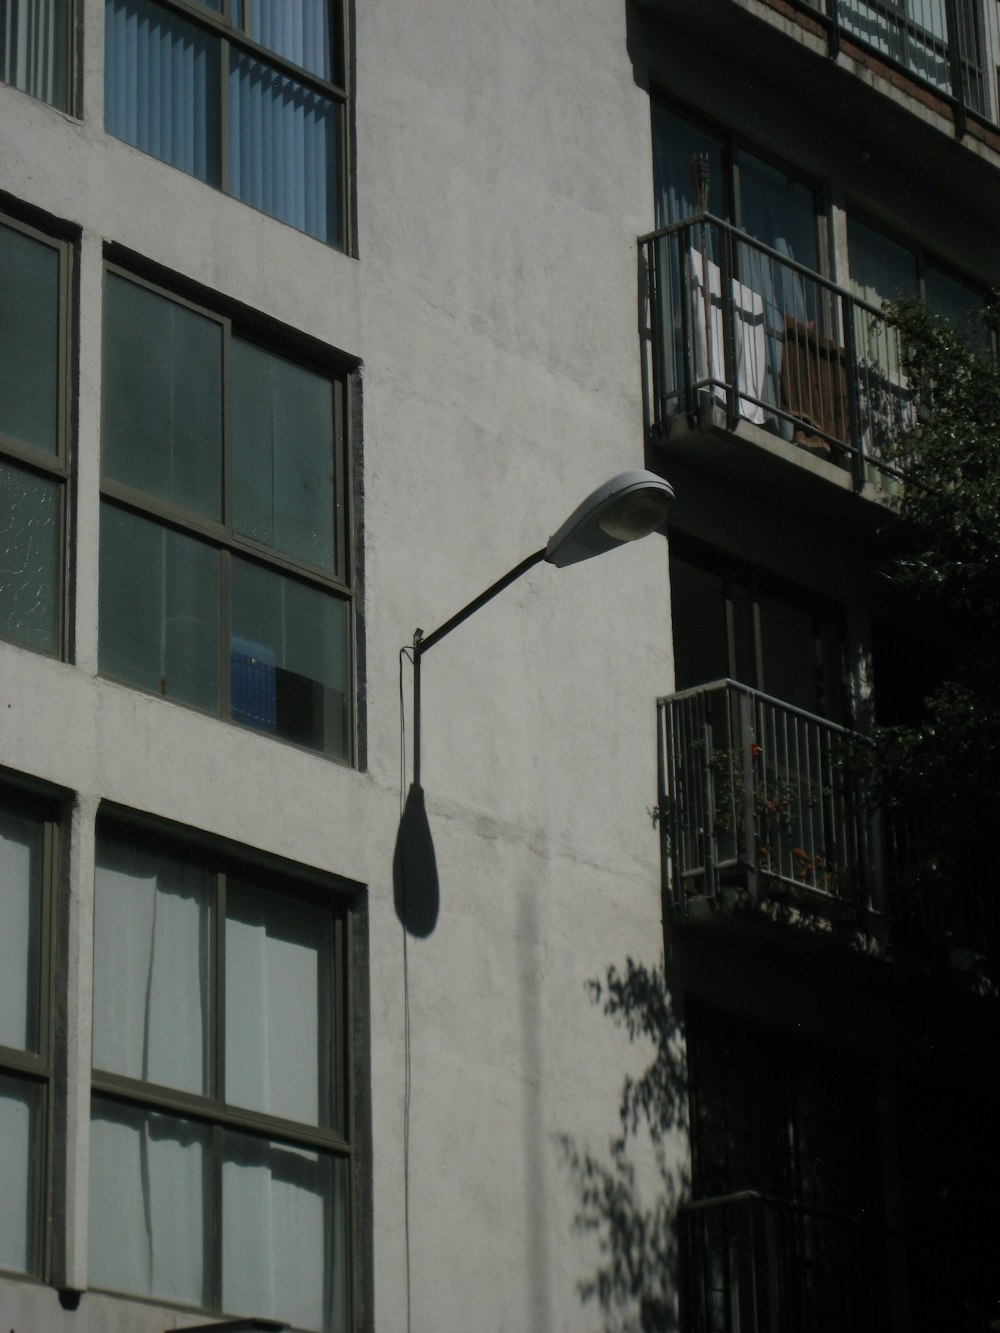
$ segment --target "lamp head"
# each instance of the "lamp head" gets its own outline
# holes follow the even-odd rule
[[[663,525],[673,493],[669,483],[647,470],[634,470],[621,473],[600,487],[584,500],[550,539],[543,559],[559,568],[596,556],[627,542],[646,536]]]

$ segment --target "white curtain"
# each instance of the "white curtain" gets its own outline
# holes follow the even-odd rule
[[[38,973],[32,965],[39,946],[37,917],[43,829],[35,822],[7,810],[0,813],[0,1045],[21,1049],[34,1049],[37,998],[33,992]]]
[[[0,0],[0,79],[52,104],[62,107],[66,106],[67,84],[67,0]]]
[[[205,1221],[210,1131],[189,1121],[95,1099],[91,1131],[90,1192],[88,1243],[90,1284],[99,1288],[202,1305],[208,1301]]]
[[[209,908],[212,877],[202,870],[128,846],[105,843],[100,848],[95,883],[93,1059],[96,1068],[198,1094],[209,1094],[208,990]]]
[[[329,1124],[329,1035],[332,1019],[327,998],[333,963],[330,941],[331,921],[327,912],[262,891],[231,884],[228,892],[226,930],[226,1100],[231,1104],[312,1125]]]
[[[37,1085],[0,1075],[0,1210],[0,1268],[21,1272],[30,1271],[32,1264],[35,1184],[33,1166],[36,1156],[38,1094]]]
[[[296,1327],[331,1330],[338,1333],[346,1328],[346,1234],[347,1176],[345,1164],[324,1154],[235,1134],[227,1134],[223,1172],[223,1245],[222,1302],[225,1309],[283,1318]]]

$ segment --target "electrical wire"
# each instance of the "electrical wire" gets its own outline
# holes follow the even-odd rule
[[[403,909],[402,940],[404,1027],[404,1096],[403,1121],[404,1224],[405,1258],[406,1316],[407,1333],[411,1333],[411,1264],[410,1241],[410,1134],[411,1078],[411,1054],[408,955],[408,933],[405,920],[406,912],[405,896],[406,892],[405,866],[400,871],[402,878]],[[400,784],[399,797],[400,821],[404,819],[406,800],[406,727],[403,670],[404,659],[413,662],[412,649],[404,646],[399,653]]]

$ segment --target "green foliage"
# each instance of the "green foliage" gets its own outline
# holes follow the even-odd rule
[[[1000,373],[990,353],[990,338],[1000,332],[997,308],[982,317],[982,327],[960,330],[916,301],[906,299],[887,308],[887,319],[901,334],[904,370],[918,406],[916,426],[898,443],[896,461],[902,480],[899,507],[903,545],[887,570],[889,577],[912,591],[958,651],[954,670],[926,700],[926,716],[914,725],[877,729],[872,746],[873,794],[880,804],[907,816],[915,858],[908,871],[914,884],[954,888],[982,872],[987,839],[1000,809]]]
[[[888,307],[888,320],[902,335],[903,367],[918,406],[917,425],[899,442],[896,462],[902,473],[901,513],[917,533],[913,548],[894,563],[893,576],[923,594],[940,598],[949,607],[973,612],[994,630],[1000,620],[1000,373],[989,353],[989,334],[998,330],[997,310],[983,317],[981,336],[970,338],[916,300],[905,300]]]

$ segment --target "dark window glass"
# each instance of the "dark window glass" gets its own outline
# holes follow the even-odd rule
[[[108,275],[105,339],[106,410],[104,420],[104,467],[108,476],[205,517],[222,519],[222,378],[223,330],[219,323],[113,273]]]
[[[67,450],[63,425],[66,369],[64,292],[68,259],[66,248],[12,222],[0,222],[0,636],[44,652],[58,655],[63,645],[64,512]]]
[[[112,271],[106,289],[104,448],[105,501],[102,522],[100,606],[100,668],[105,674],[341,759],[351,757],[351,606],[344,578],[347,540],[342,519],[341,380],[232,334],[231,325]]]

